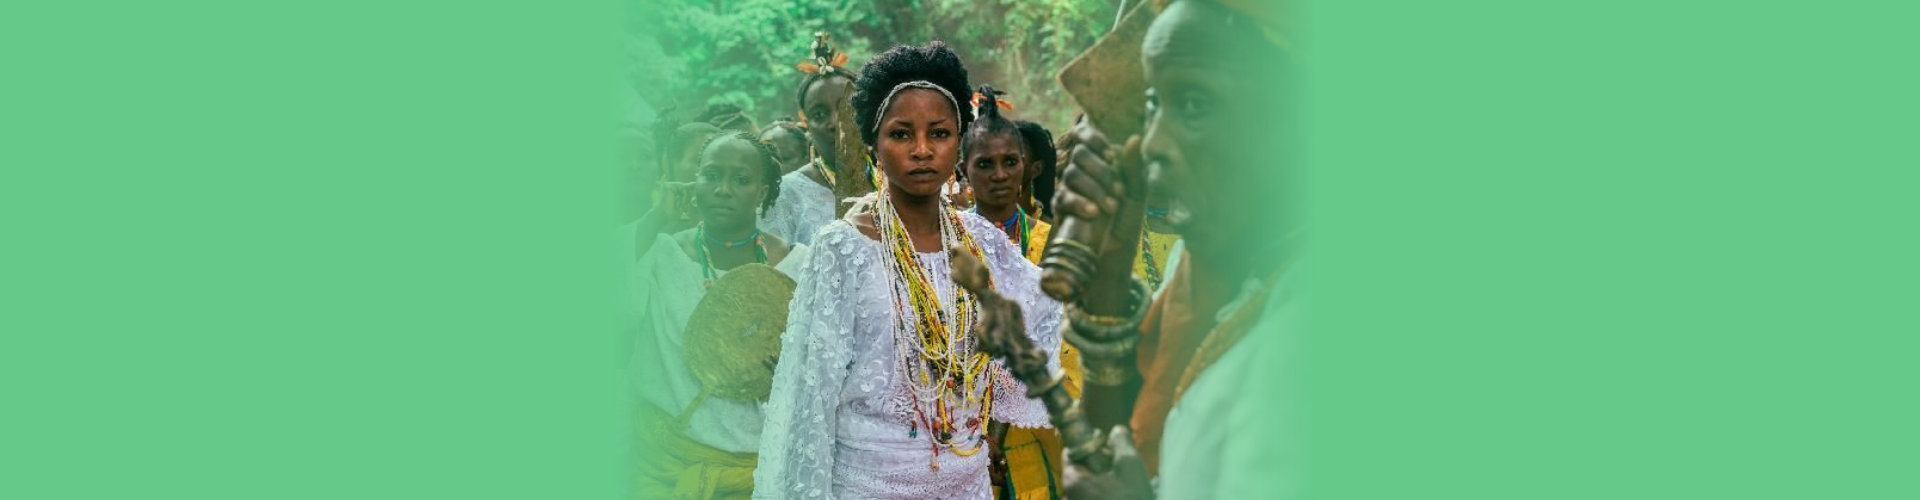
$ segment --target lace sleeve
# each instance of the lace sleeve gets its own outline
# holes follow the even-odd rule
[[[970,213],[966,217],[970,232],[978,241],[993,273],[996,288],[1002,295],[1020,304],[1026,324],[1026,333],[1037,346],[1049,353],[1049,369],[1056,373],[1062,372],[1060,358],[1062,306],[1039,290],[1039,269],[1024,257],[996,225]],[[1000,394],[995,407],[995,418],[1018,427],[1038,428],[1051,427],[1049,415],[1042,401],[1026,397],[1026,387],[1002,368],[996,374],[996,392]]]
[[[849,335],[852,330],[850,308],[838,307],[843,286],[850,287],[844,253],[851,252],[853,242],[847,239],[847,231],[823,232],[798,266],[795,295],[791,303],[787,330],[783,333],[781,354],[775,370],[771,395],[763,409],[765,418],[754,479],[754,499],[823,499],[833,497],[832,477],[838,404],[852,354]]]

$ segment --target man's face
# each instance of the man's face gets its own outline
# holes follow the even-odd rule
[[[1264,55],[1246,53],[1257,49],[1261,40],[1244,20],[1229,20],[1231,12],[1211,2],[1176,1],[1156,18],[1143,42],[1142,54],[1148,87],[1147,127],[1142,151],[1149,163],[1148,176],[1156,194],[1170,198],[1168,222],[1189,241],[1188,248],[1198,256],[1229,250],[1250,227],[1275,224],[1269,211],[1277,195],[1275,164],[1287,151],[1269,139],[1286,122],[1268,113],[1283,90],[1278,79],[1257,60]]]

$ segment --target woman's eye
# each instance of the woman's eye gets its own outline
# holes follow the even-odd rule
[[[909,133],[903,130],[894,130],[888,133],[888,137],[895,140],[904,140],[908,139]]]
[[[981,169],[986,169],[992,167],[991,161],[985,159],[981,159],[975,163],[975,167]]]
[[[931,132],[930,136],[937,139],[943,139],[948,137],[951,133],[946,129],[936,129]]]

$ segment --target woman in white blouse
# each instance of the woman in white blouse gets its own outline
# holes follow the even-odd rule
[[[645,452],[634,475],[636,494],[643,499],[688,490],[708,492],[707,498],[746,498],[752,488],[751,478],[762,419],[758,401],[715,396],[726,391],[703,386],[683,356],[689,322],[713,281],[748,264],[766,264],[790,275],[793,264],[805,259],[805,246],[791,246],[777,237],[760,233],[754,217],[778,196],[779,167],[765,144],[741,131],[718,135],[701,148],[693,183],[680,185],[672,190],[690,194],[691,207],[681,206],[687,196],[669,196],[633,228],[634,260],[630,301],[636,327],[632,366],[638,402],[640,450]],[[669,235],[660,229],[688,212],[697,214],[698,226]]]
[[[865,64],[852,98],[857,126],[885,181],[862,208],[825,226],[812,241],[810,255],[798,267],[796,289],[764,423],[754,498],[990,498],[988,424],[992,420],[1027,427],[1048,427],[1047,410],[997,363],[976,350],[968,334],[977,324],[978,302],[951,282],[947,250],[971,252],[987,264],[996,290],[1023,307],[1029,337],[1050,353],[1059,345],[1060,306],[1038,290],[1038,271],[993,223],[947,205],[939,192],[958,167],[960,134],[970,117],[966,72],[957,55],[937,41],[923,47],[896,47]]]

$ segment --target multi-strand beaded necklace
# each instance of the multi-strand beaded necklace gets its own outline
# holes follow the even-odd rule
[[[740,240],[727,242],[715,242],[709,239],[703,223],[696,227],[696,239],[695,246],[703,273],[705,286],[710,287],[720,272],[711,264],[712,260],[708,246],[717,244],[729,249],[750,244],[754,245],[756,253],[756,262],[764,264],[769,260],[761,239],[761,234],[757,228],[748,236]]]
[[[985,448],[987,423],[992,415],[994,365],[986,353],[978,351],[970,334],[977,322],[979,304],[976,298],[956,285],[950,307],[942,304],[929,273],[922,264],[888,194],[882,193],[874,210],[874,221],[880,235],[894,286],[893,302],[896,310],[895,344],[898,361],[906,378],[913,409],[908,435],[911,439],[926,431],[931,446],[930,470],[939,470],[939,453],[943,447],[960,456],[971,456]],[[977,258],[983,258],[980,248],[965,228],[958,212],[942,201],[939,214],[942,250],[959,247]]]
[[[837,184],[837,176],[835,172],[832,168],[828,167],[824,159],[817,156],[812,159],[810,164],[822,178],[826,183],[829,188]]]
[[[1016,205],[1016,214],[1000,224],[1002,231],[1017,243],[1023,256],[1028,254],[1033,227],[1031,217],[1024,213],[1024,208]],[[977,214],[979,213],[977,205],[972,211]]]

